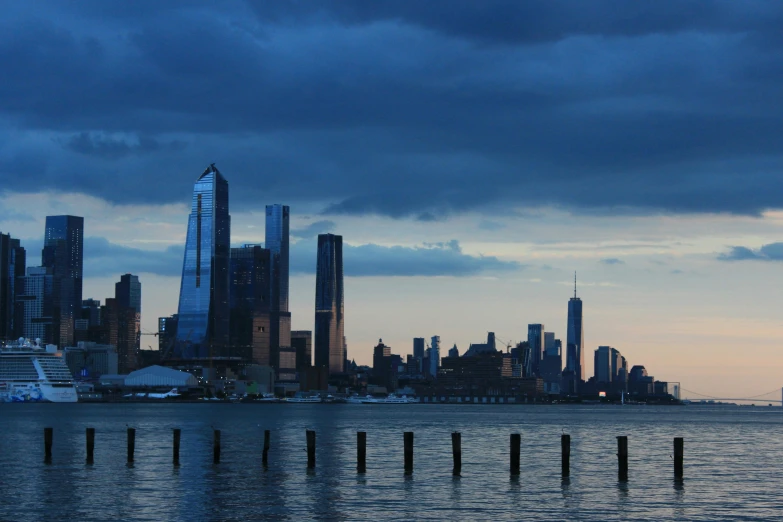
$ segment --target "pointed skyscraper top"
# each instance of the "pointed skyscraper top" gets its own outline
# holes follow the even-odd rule
[[[201,179],[208,174],[213,173],[217,174],[220,178],[224,177],[222,175],[215,166],[215,163],[211,163],[210,166],[205,169],[205,170],[198,179],[200,180]]]
[[[574,281],[574,299],[578,298],[577,297],[577,289],[576,276],[576,272],[575,270]]]

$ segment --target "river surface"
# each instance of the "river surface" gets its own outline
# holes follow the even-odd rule
[[[0,409],[0,521],[77,520],[192,520],[196,521],[301,520],[780,520],[783,515],[783,410],[779,407],[727,407],[565,406],[229,404],[1,404]],[[617,435],[629,436],[629,481],[617,482]],[[521,475],[513,479],[509,473],[509,434],[522,434]],[[673,481],[673,437],[685,438],[685,479],[681,482]],[[415,432],[415,466],[413,476],[404,476],[403,431]],[[560,478],[560,434],[572,435],[571,478]],[[462,432],[462,477],[452,477],[451,431]],[[356,431],[367,431],[367,473],[356,473]],[[317,432],[317,459],[315,471],[307,471],[306,428]],[[44,464],[43,427],[54,427],[53,460]],[[86,464],[85,427],[96,428],[94,464]],[[126,463],[126,427],[136,427],[135,463]],[[172,464],[172,428],[182,429],[180,466]],[[221,429],[221,463],[212,464],[213,429]],[[271,430],[271,449],[266,470],[261,461],[264,428]]]

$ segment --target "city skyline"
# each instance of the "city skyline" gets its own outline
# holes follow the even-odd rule
[[[351,2],[318,3],[317,13],[286,4],[276,7],[229,2],[208,6],[62,4],[45,0],[35,9],[21,3],[8,7],[0,49],[11,81],[1,105],[0,230],[22,240],[31,267],[42,248],[46,215],[84,216],[84,297],[109,297],[120,274],[137,273],[144,283],[142,327],[148,333],[176,310],[194,175],[214,161],[231,179],[232,247],[265,242],[264,202],[291,206],[289,310],[296,330],[312,328],[317,234],[332,232],[344,236],[347,335],[350,358],[369,364],[377,338],[406,354],[413,338],[440,335],[444,350],[456,343],[461,352],[493,331],[504,341],[525,340],[527,324],[543,324],[562,341],[562,359],[567,361],[567,306],[575,270],[584,304],[584,375],[591,376],[597,346],[614,346],[632,362],[643,361],[650,373],[703,393],[745,396],[778,387],[783,358],[775,285],[783,265],[783,192],[779,146],[781,102],[776,23],[782,8],[766,2],[714,3],[707,17],[660,2],[582,8],[578,3],[541,2],[529,9],[489,2],[450,11],[452,18],[433,16],[444,4],[398,3],[360,8]],[[193,28],[215,27],[210,40]]]

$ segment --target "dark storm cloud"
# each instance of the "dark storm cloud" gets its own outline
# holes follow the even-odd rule
[[[290,235],[295,238],[306,239],[312,239],[318,235],[330,232],[334,229],[335,225],[334,221],[324,220],[317,221],[299,229],[290,230]]]
[[[80,191],[118,203],[187,201],[195,177],[214,161],[230,181],[232,209],[257,208],[260,201],[286,201],[304,211],[331,214],[372,214],[429,221],[472,210],[489,214],[551,204],[577,213],[624,214],[717,212],[752,214],[783,206],[783,124],[783,3],[759,1],[603,0],[489,1],[415,0],[272,2],[39,2],[8,5],[0,25],[0,58],[7,81],[0,82],[0,170],[3,190],[32,192],[42,190]]]
[[[783,242],[777,242],[764,245],[756,250],[742,246],[733,246],[729,252],[723,253],[718,256],[718,260],[727,261],[758,260],[767,261],[783,261]]]
[[[355,246],[343,244],[344,273],[346,277],[383,276],[445,276],[462,277],[518,270],[524,268],[521,264],[511,261],[504,261],[492,256],[472,256],[464,253],[456,239],[445,243],[426,243],[421,246],[412,247],[402,246],[384,246],[373,244],[367,244]],[[314,274],[316,269],[316,246],[314,242],[301,241],[291,246],[291,273]]]
[[[73,136],[65,142],[65,146],[72,151],[85,155],[108,159],[118,159],[133,153],[149,153],[161,150],[161,148],[167,147],[177,150],[184,148],[185,144],[181,142],[162,143],[156,139],[145,136],[139,136],[135,143],[105,135],[83,132]]]
[[[173,245],[162,251],[153,251],[125,246],[110,242],[106,238],[96,237],[89,237],[84,239],[84,277],[98,277],[115,275],[119,276],[125,273],[150,273],[165,276],[181,276],[184,251],[184,246],[178,245]]]

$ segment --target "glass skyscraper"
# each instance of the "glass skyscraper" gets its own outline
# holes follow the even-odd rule
[[[270,251],[272,262],[272,276],[271,283],[272,311],[289,312],[289,221],[290,211],[288,206],[276,204],[266,206],[265,237],[265,248]]]
[[[574,297],[569,300],[568,309],[567,341],[566,350],[566,370],[573,372],[573,376],[576,381],[585,381],[584,357],[583,307],[581,299],[576,296],[576,284],[575,282]]]
[[[201,175],[195,183],[186,241],[179,301],[176,355],[184,359],[224,357],[229,344],[229,281],[230,225],[228,183],[213,163]]]
[[[271,356],[271,364],[277,371],[277,378],[282,381],[293,381],[296,377],[296,361],[295,350],[291,348],[291,316],[289,308],[289,230],[290,210],[288,206],[277,204],[266,206],[265,239],[265,246],[270,252],[271,275],[270,280],[270,313],[271,329],[270,334]]]
[[[545,350],[545,329],[543,324],[528,324],[528,335],[527,339],[531,350],[530,367],[526,369],[528,377],[532,375],[541,376],[541,364],[544,358]]]
[[[81,312],[83,280],[83,240],[84,218],[70,215],[46,216],[44,247],[42,253],[42,266],[48,269],[53,278],[53,285],[51,309],[53,322],[52,339],[45,340],[61,347],[72,345],[74,340],[74,321]]]
[[[344,312],[342,236],[331,234],[319,234],[318,239],[315,313],[315,366],[328,368],[330,373],[338,373],[344,371]]]

